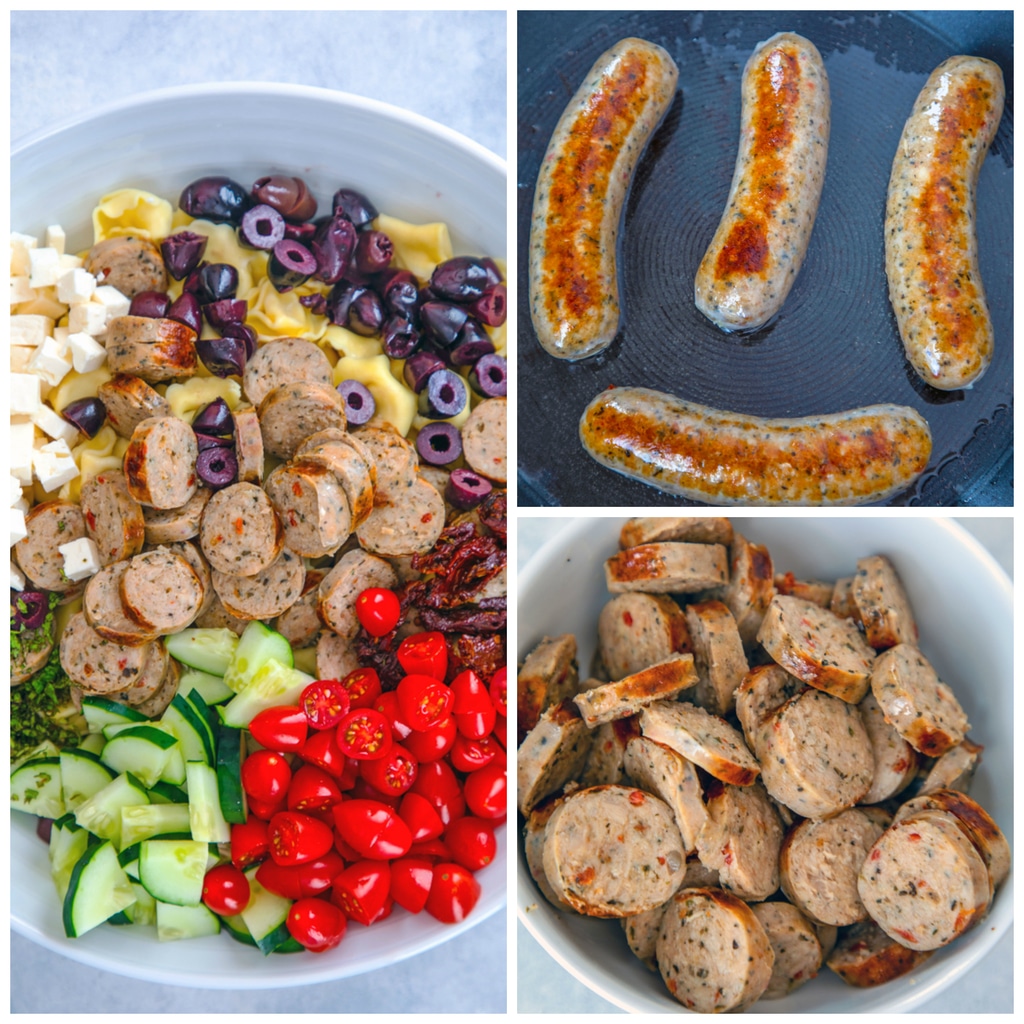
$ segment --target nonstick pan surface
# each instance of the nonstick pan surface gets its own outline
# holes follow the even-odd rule
[[[771,417],[821,414],[882,402],[913,406],[929,421],[934,445],[930,466],[914,487],[889,502],[896,505],[1012,505],[1013,294],[1012,13],[726,12],[521,12],[518,17],[518,426],[520,505],[687,505],[686,501],[611,472],[590,459],[578,442],[578,421],[588,402],[609,385],[650,387],[720,409]],[[923,383],[907,362],[888,299],[883,248],[884,208],[893,155],[914,100],[934,66],[955,53],[969,53],[999,62],[1008,88],[1000,130],[980,173],[977,214],[980,264],[995,330],[996,352],[988,372],[972,389],[943,393]],[[680,67],[679,91],[667,115],[642,158],[626,205],[618,255],[624,323],[607,352],[576,365],[552,358],[538,344],[529,317],[527,266],[529,227],[537,172],[556,122],[590,66],[609,47],[626,36],[644,37],[667,48]],[[741,72],[753,46],[781,29],[805,34],[821,51],[830,80],[833,122],[822,201],[803,268],[778,318],[754,335],[726,335],[699,314],[693,302],[693,278],[727,201],[739,137]]]

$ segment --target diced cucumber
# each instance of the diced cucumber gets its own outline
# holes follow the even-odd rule
[[[148,721],[145,716],[133,708],[99,695],[87,695],[82,698],[82,713],[86,720],[89,732],[94,733],[102,732],[105,726],[113,724],[135,723]]]
[[[237,915],[221,916],[221,922],[225,929],[231,937],[244,944],[255,947],[256,944],[249,932],[240,914]]]
[[[250,884],[250,901],[240,915],[246,926],[251,937],[263,953],[267,955],[291,937],[286,924],[292,901],[272,893],[265,889],[256,878],[257,867],[254,867],[244,873]]]
[[[121,731],[109,739],[101,756],[104,763],[118,772],[131,771],[146,787],[151,786],[161,779],[171,757],[170,750],[178,741],[170,733],[149,724],[136,726]]]
[[[159,782],[173,786],[182,786],[186,783],[185,757],[181,745],[179,741],[169,751],[170,755]],[[173,735],[162,723],[157,723],[158,728]]]
[[[258,671],[271,659],[287,667],[293,667],[293,652],[290,644],[284,636],[272,630],[256,619],[248,623],[240,638],[234,655],[224,674],[224,683],[237,693],[245,690]]]
[[[234,692],[224,681],[222,677],[214,675],[194,669],[188,669],[181,674],[178,692],[187,697],[192,692],[199,692],[207,705],[214,705],[230,699]]]
[[[66,811],[62,790],[61,765],[59,757],[44,757],[24,763],[12,771],[10,804],[13,809],[52,819],[60,818]]]
[[[186,765],[189,796],[190,826],[194,839],[207,843],[230,842],[230,827],[221,810],[216,770],[204,762],[190,761]]]
[[[99,756],[84,750],[80,747],[63,749],[60,754],[61,781],[64,803],[68,810],[73,810],[111,782],[117,773],[103,763]]]
[[[235,633],[226,628],[209,629],[195,628],[183,630],[165,638],[165,645],[169,654],[184,665],[217,676],[223,676],[234,655],[239,641]]]
[[[106,740],[101,732],[95,733],[91,732],[82,738],[77,749],[92,753],[99,755],[104,747]]]
[[[130,773],[126,772],[118,777],[76,809],[75,818],[77,824],[103,839],[111,839],[116,847],[121,847],[121,811],[123,807],[149,803],[150,799],[145,786]]]
[[[166,833],[190,833],[189,807],[185,804],[177,803],[151,804],[122,807],[121,848],[126,849],[135,843]]]
[[[159,941],[170,941],[216,935],[220,929],[220,919],[203,904],[195,906],[180,906],[156,901],[156,915],[157,935]]]
[[[216,730],[220,720],[217,711],[208,704],[199,692],[193,690],[184,697],[185,701],[192,706],[198,716],[209,728],[215,744]]]
[[[129,878],[120,865],[113,845],[108,841],[87,848],[73,869],[63,904],[63,923],[67,937],[78,937],[107,920],[135,902],[135,895]]]
[[[44,740],[40,745],[27,751],[11,764],[12,771],[31,761],[59,757],[59,749],[51,740]]]
[[[201,901],[203,880],[206,872],[208,849],[207,844],[193,839],[180,840],[160,839],[148,839],[140,843],[139,866],[139,881],[156,900],[182,906],[197,906]]]
[[[223,724],[237,728],[245,728],[259,712],[273,706],[297,704],[303,690],[314,678],[273,659],[269,659],[254,675],[245,690],[237,694],[228,704],[220,707]]]
[[[160,781],[148,790],[152,804],[183,803],[188,803],[188,795],[184,790],[175,785]]]
[[[131,845],[126,843],[124,847],[118,855],[118,861],[132,879],[137,881],[139,876],[138,864],[143,839]],[[191,840],[191,834],[187,829],[182,832],[171,832],[158,834],[149,838],[165,840]]]
[[[188,701],[179,693],[174,695],[161,720],[163,726],[176,736],[180,744],[186,761],[202,760],[209,764],[214,762],[214,742],[212,732],[208,724]]]
[[[217,760],[216,769],[220,804],[225,820],[230,823],[244,823],[247,819],[247,806],[246,795],[241,782],[241,766],[245,758],[245,750],[247,733],[243,730],[222,726],[218,726]]]
[[[136,898],[136,902],[122,911],[134,925],[153,925],[157,923],[156,909],[157,905],[156,901],[140,883],[133,881],[132,888]]]
[[[66,827],[58,827],[56,821],[51,830],[49,853],[51,875],[61,900],[65,897],[75,865],[85,852],[89,843],[90,833],[76,825],[72,817],[69,822],[65,817]]]

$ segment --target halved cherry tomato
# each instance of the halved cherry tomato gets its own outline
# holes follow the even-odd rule
[[[327,853],[333,847],[333,837],[330,827],[312,816],[299,812],[285,811],[274,814],[268,825],[268,834],[271,856],[276,863],[287,866],[313,861]]]
[[[444,832],[445,826],[434,806],[424,797],[414,792],[409,792],[403,797],[398,810],[401,818],[408,825],[414,843],[437,838]]]
[[[393,909],[394,901],[390,894],[385,898],[385,902],[378,912],[373,916],[369,922],[370,925],[389,917]]]
[[[452,860],[471,871],[478,871],[492,862],[497,850],[497,844],[492,823],[477,817],[465,816],[454,821],[445,833],[445,841],[451,851]]]
[[[384,715],[372,708],[360,708],[351,711],[342,719],[337,728],[337,741],[339,749],[348,757],[358,760],[369,760],[385,756],[393,743],[391,728]]]
[[[399,796],[407,792],[415,781],[418,771],[418,763],[410,751],[397,744],[393,744],[387,754],[382,758],[363,762],[360,769],[363,779],[380,792],[390,796]]]
[[[433,863],[426,858],[407,857],[397,859],[391,863],[391,875],[390,894],[396,903],[413,914],[419,913],[425,906],[433,879]]]
[[[462,714],[478,712],[488,708],[493,709],[493,703],[487,686],[477,673],[471,669],[466,669],[461,672],[452,680],[451,687],[454,699],[452,710],[454,714]]]
[[[470,774],[465,780],[464,789],[465,800],[473,814],[486,819],[498,819],[507,816],[507,772],[504,766],[493,763]]]
[[[479,883],[470,871],[457,863],[438,863],[433,870],[433,879],[425,908],[430,915],[445,923],[456,923],[462,921],[472,910],[479,898],[481,890]]]
[[[232,824],[230,844],[232,864],[236,867],[243,870],[269,854],[269,843],[267,831],[267,822],[254,815],[250,814],[245,823]]]
[[[475,771],[494,761],[499,748],[496,740],[489,735],[478,739],[466,737],[460,733],[456,738],[452,746],[450,760],[452,765],[456,770],[467,773]]]
[[[271,802],[263,801],[250,797],[247,802],[248,810],[257,818],[261,819],[265,822],[269,822],[274,815],[287,809],[286,799],[283,795],[280,800]]]
[[[352,863],[362,859],[359,853],[342,839],[340,835],[335,831],[334,848],[346,863]]]
[[[389,895],[391,871],[388,862],[377,860],[357,860],[342,871],[333,882],[331,900],[338,907],[352,920],[368,926],[385,906]]]
[[[401,800],[401,796],[397,794],[388,794],[378,789],[373,785],[360,773],[347,796],[353,799],[368,799],[383,803],[397,810]],[[364,761],[359,764],[364,765],[374,763]]]
[[[393,591],[383,588],[367,588],[356,597],[355,608],[356,615],[361,625],[371,636],[380,637],[390,632],[398,623],[401,616],[401,607],[398,598]]]
[[[450,751],[458,734],[454,716],[448,715],[425,730],[412,732],[402,743],[419,763],[440,759]]]
[[[308,733],[308,721],[302,709],[296,706],[283,705],[265,709],[257,714],[250,723],[249,730],[255,740],[264,748],[279,752],[298,751],[306,740]]]
[[[465,813],[466,805],[460,785],[451,767],[443,759],[421,764],[417,779],[411,790],[427,799],[438,813],[445,826]]]
[[[338,746],[336,731],[326,731],[320,732],[314,731],[298,751],[299,757],[307,763],[317,766],[337,781],[341,779],[348,761]]]
[[[300,697],[300,706],[310,726],[316,730],[324,730],[334,728],[350,709],[350,694],[339,680],[316,680],[304,689]]]
[[[438,838],[415,843],[410,847],[409,855],[414,857],[430,859],[434,863],[452,860],[450,851],[442,839]]]
[[[216,866],[207,871],[204,877],[202,891],[202,902],[217,915],[236,915],[247,907],[251,894],[249,882],[241,870],[233,865],[225,863]]]
[[[313,764],[304,764],[294,773],[287,794],[287,809],[307,812],[327,810],[342,799],[340,788],[337,783],[327,772]]]
[[[290,765],[283,755],[273,750],[266,749],[255,751],[246,758],[241,767],[241,783],[248,797],[269,804],[275,803],[285,799],[292,776]]]
[[[435,631],[414,634],[402,640],[396,651],[398,661],[407,674],[422,674],[443,682],[447,671],[448,657],[447,644],[443,633]]]
[[[404,718],[399,703],[397,694],[394,690],[379,694],[373,703],[373,708],[385,716],[391,726],[395,740],[404,744],[413,731]]]
[[[439,721],[450,713],[453,701],[452,690],[439,681],[428,676],[411,674],[404,677],[399,683],[396,691],[403,716],[412,729],[422,731]]]
[[[337,830],[343,839],[366,859],[390,859],[405,855],[412,843],[411,831],[395,810],[382,802],[366,799],[348,799],[334,807],[333,812]]]
[[[303,864],[288,866],[281,865],[272,860],[265,861],[257,870],[256,878],[268,891],[292,900],[318,895],[327,891],[332,886],[334,879],[344,868],[344,861],[338,853],[331,849],[321,857]]]
[[[382,685],[377,671],[371,667],[361,667],[346,675],[342,682],[350,700],[350,709],[373,707],[375,701],[382,691]]]
[[[507,718],[503,715],[497,714],[493,733],[503,748],[507,749]]]
[[[304,898],[295,902],[289,910],[286,921],[289,933],[308,950],[315,952],[322,952],[337,946],[345,935],[347,924],[345,916],[337,906],[323,899],[313,898]]]
[[[492,701],[498,714],[507,717],[507,666],[502,666],[492,675],[489,685],[489,690]]]
[[[476,711],[453,715],[459,733],[471,739],[481,739],[489,735],[493,730],[497,717],[495,709],[488,695],[486,707]]]

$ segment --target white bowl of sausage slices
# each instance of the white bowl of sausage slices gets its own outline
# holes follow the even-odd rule
[[[281,84],[239,83],[176,88],[137,96],[32,135],[13,147],[11,170],[11,224],[15,231],[42,236],[48,225],[61,225],[67,233],[67,252],[80,252],[92,245],[92,212],[100,198],[123,188],[141,189],[174,202],[186,185],[202,176],[223,175],[247,183],[270,174],[299,175],[328,212],[333,192],[343,186],[364,192],[381,211],[414,224],[441,222],[449,226],[453,251],[506,258],[506,170],[504,162],[477,144],[442,125],[384,103],[328,90]],[[158,944],[155,932],[101,927],[80,939],[66,939],[44,845],[35,834],[36,818],[13,813],[11,833],[12,925],[19,933],[72,959],[123,975],[165,983],[208,988],[273,988],[317,983],[384,967],[449,940],[505,906],[504,826],[497,857],[479,876],[483,892],[474,911],[460,924],[446,925],[425,915],[396,914],[370,929],[351,929],[345,944],[328,955],[265,956],[224,936]]]
[[[750,801],[728,799],[747,787],[719,782],[721,763],[742,764],[742,759],[720,747],[704,762],[711,733],[675,732],[666,737],[664,699],[643,710],[650,698],[641,694],[642,676],[636,686],[621,685],[615,693],[594,689],[602,679],[622,680],[622,667],[648,643],[668,644],[657,657],[670,660],[672,650],[686,650],[667,623],[676,613],[652,612],[644,635],[630,633],[643,627],[631,617],[648,613],[664,596],[635,595],[642,600],[631,608],[632,597],[610,592],[605,562],[618,554],[624,519],[579,519],[550,540],[520,573],[517,642],[520,665],[542,640],[572,633],[576,640],[581,692],[589,675],[590,698],[576,705],[584,718],[603,722],[633,709],[637,718],[619,717],[594,739],[587,761],[565,754],[566,768],[549,770],[580,781],[578,790],[553,788],[551,779],[538,781],[537,747],[530,751],[528,738],[520,749],[518,799],[532,813],[520,842],[517,885],[519,919],[552,957],[582,983],[617,1006],[633,1012],[675,1012],[688,1005],[697,1010],[736,1009],[768,1013],[809,1012],[905,1012],[921,1005],[962,978],[984,958],[1012,923],[1013,881],[1008,869],[1013,839],[1013,731],[1012,718],[1013,644],[1012,585],[997,563],[964,529],[945,519],[917,519],[787,517],[731,518],[731,535],[713,563],[731,580],[768,575],[775,594],[761,592],[769,610],[764,619],[742,603],[743,586],[736,583],[714,589],[707,578],[694,583],[692,593],[677,593],[687,585],[676,581],[665,587],[674,589],[671,600],[683,608],[700,683],[677,694],[682,703],[695,693],[706,708],[719,699],[706,657],[712,642],[717,656],[726,650],[705,630],[698,640],[699,621],[720,629],[722,621],[710,603],[720,598],[729,610],[733,630],[752,671],[736,670],[743,682],[733,696],[737,708],[720,712],[730,726],[719,738],[737,739],[755,752],[761,773],[756,788],[765,787],[768,818],[734,818],[735,806],[751,806]],[[821,639],[824,621],[834,626],[831,610],[816,617],[814,601],[830,605],[836,582],[858,574],[858,561],[883,555],[902,583],[916,629],[919,653],[951,691],[969,722],[966,740],[951,749],[971,753],[973,743],[984,746],[972,779],[965,781],[952,774],[940,781],[941,762],[906,748],[919,764],[905,783],[886,782],[893,794],[869,810],[837,813],[835,807],[818,810],[806,802],[814,776],[804,774],[788,789],[779,783],[781,768],[763,768],[770,757],[788,752],[794,775],[808,764],[803,739],[830,771],[838,772],[846,735],[802,736],[782,719],[810,723],[818,720],[803,711],[826,701],[841,718],[855,712],[860,721],[851,724],[850,737],[870,715],[863,703],[850,704],[792,677],[777,691],[763,685],[765,678],[785,679],[780,662],[791,671],[805,671],[779,647],[779,632],[788,633],[789,649],[812,654],[825,669],[834,668],[834,648],[815,654],[813,641]],[[624,927],[617,917],[615,906],[634,898],[660,871],[654,865],[637,883],[622,864],[615,882],[602,877],[602,864],[613,863],[618,845],[631,822],[620,806],[644,807],[649,796],[673,791],[650,780],[654,767],[670,763],[653,754],[644,762],[640,756],[652,750],[648,738],[674,744],[683,734],[695,743],[693,758],[700,768],[688,776],[700,786],[697,799],[706,806],[695,811],[692,792],[673,806],[679,836],[659,869],[671,873],[679,850],[693,872],[679,890],[667,878],[662,885],[671,890],[664,916],[651,923],[638,916],[636,925]],[[851,606],[860,620],[843,619],[857,636],[851,641],[868,661],[868,702],[873,694],[884,704],[886,669],[900,653],[916,658],[904,610],[899,628],[891,626],[893,618],[876,614],[898,605],[885,596],[872,607],[869,584],[859,584],[860,604],[869,609],[862,615],[855,600]],[[964,886],[976,902],[964,915],[976,914],[974,922],[950,941],[927,953],[915,952],[890,938],[891,932],[915,930],[918,947],[933,944],[920,934],[940,930],[944,908],[933,919],[922,916],[925,880],[930,880],[946,901],[963,895],[956,886]],[[703,543],[705,550],[691,553],[692,566],[677,548],[679,572],[710,571],[706,556],[714,538],[706,534],[682,540],[691,526],[680,526],[652,541],[667,522],[693,524],[692,520],[640,520],[628,542]],[[947,839],[960,874],[976,872],[973,883],[922,868],[920,880],[914,874],[916,843],[927,848],[926,861],[942,860]],[[756,863],[734,823],[756,819],[761,852],[767,850],[779,862],[781,888],[773,889],[771,865]],[[520,717],[538,715],[537,685],[546,670],[529,667],[519,683]],[[822,919],[835,912],[849,921],[865,916],[867,906],[878,898],[878,876],[893,884],[894,892],[881,894],[888,911],[879,908],[865,923],[822,929]],[[862,844],[853,871],[830,867],[844,858],[835,848],[838,835],[850,837],[854,819],[867,830],[854,840]],[[650,555],[636,549],[631,557],[620,556],[616,579],[628,579],[634,572],[650,575]],[[972,800],[998,824],[999,838],[979,836],[970,822]],[[776,940],[788,933],[790,946],[821,947],[824,963],[814,952],[799,965],[780,949]],[[772,619],[773,611],[794,600],[812,600],[810,605],[789,605],[801,612],[803,622],[780,626]],[[823,877],[832,873],[826,902],[838,906],[844,896],[863,896],[863,903],[837,912],[822,903]],[[834,856],[813,864],[814,831],[821,828]],[[884,655],[881,636],[869,623],[889,622],[889,641],[902,638],[894,654]],[[602,852],[588,861],[607,821],[619,813],[620,828],[602,843]],[[547,722],[570,722],[566,729],[580,731],[572,722],[577,713],[560,703],[561,712],[547,712]],[[881,779],[883,760],[868,743],[873,763],[869,777]],[[614,754],[616,741],[624,745],[626,767],[633,765],[637,774],[621,776],[622,756]],[[766,724],[774,738],[743,730],[750,722]],[[954,785],[970,793],[961,800],[956,790],[932,790],[932,784]],[[627,862],[640,865],[642,844],[633,844]],[[886,708],[894,725],[900,714],[900,698]],[[624,791],[587,789],[597,783],[629,787]],[[524,677],[535,682],[524,709]],[[880,860],[888,864],[883,875],[875,875],[870,867]],[[816,592],[801,589],[801,582],[825,583]],[[560,742],[559,726],[549,729],[548,742]],[[964,722],[942,719],[955,735]],[[638,809],[633,826],[645,827],[644,811]],[[873,917],[888,924],[889,936],[874,926]],[[730,963],[738,948],[744,953],[742,965]],[[868,984],[872,977],[892,975],[884,984]],[[870,574],[884,563],[861,562]],[[780,928],[759,927],[780,919],[788,922]],[[559,690],[555,673],[555,700],[563,699],[565,687]],[[779,728],[792,744],[783,752]],[[792,914],[788,902],[800,907],[803,916]],[[855,983],[845,983],[835,968],[842,970]],[[831,955],[826,950],[833,937],[839,939]],[[549,896],[543,895],[537,877],[547,884]],[[932,695],[941,691],[934,679],[929,685]],[[760,690],[750,681],[762,672]],[[565,657],[552,651],[550,665]],[[883,714],[875,718],[892,733]],[[953,913],[954,931],[964,925]],[[906,920],[893,922],[891,914],[906,915]],[[696,839],[686,837],[687,828],[696,829]],[[926,720],[936,714],[921,705]],[[627,624],[612,625],[613,613]],[[760,557],[765,550],[771,559],[770,567]],[[596,756],[599,741],[605,741],[600,758]],[[689,826],[683,824],[685,814],[693,814]],[[893,592],[883,585],[878,592],[887,595]],[[958,812],[950,816],[944,811],[952,806]],[[591,836],[588,848],[579,837]],[[600,641],[602,648],[598,662],[594,662]],[[760,883],[753,878],[764,869]],[[907,736],[915,731],[903,724]],[[593,820],[607,811],[607,819]],[[863,791],[866,780],[854,787]],[[760,696],[761,706],[750,704]],[[912,691],[911,700],[923,699]]]

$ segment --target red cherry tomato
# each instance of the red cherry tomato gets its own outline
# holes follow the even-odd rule
[[[369,922],[371,925],[390,916],[395,902],[389,894],[385,899],[384,905],[380,909]]]
[[[357,860],[342,871],[333,882],[331,899],[350,919],[367,926],[373,921],[386,905],[389,895],[391,871],[388,862],[376,860]]]
[[[452,747],[450,759],[452,766],[458,771],[467,773],[472,772],[484,767],[495,760],[499,748],[495,739],[491,736],[475,739],[458,734]]]
[[[304,764],[294,773],[287,794],[287,809],[309,812],[327,810],[342,799],[340,789],[336,781],[323,769],[311,764]]]
[[[489,692],[497,713],[502,716],[507,717],[507,668],[503,665],[491,678],[489,685]]]
[[[410,847],[409,856],[428,859],[433,863],[452,861],[451,853],[446,844],[440,839],[433,839],[414,844]]]
[[[396,903],[413,914],[419,913],[425,906],[433,880],[433,867],[431,861],[423,858],[406,857],[397,859],[391,863],[391,875],[390,894]]]
[[[461,672],[452,680],[451,687],[454,699],[452,710],[454,714],[463,714],[479,712],[489,708],[493,710],[493,703],[487,686],[476,672],[470,669],[466,669]]]
[[[411,731],[409,736],[402,743],[418,762],[437,760],[450,751],[458,734],[454,717],[449,715],[422,731]]]
[[[493,730],[497,717],[495,709],[488,695],[486,707],[478,711],[453,715],[459,733],[471,739],[481,739],[489,735]]]
[[[344,868],[344,862],[341,856],[332,849],[319,858],[303,864],[288,866],[278,864],[272,860],[267,860],[257,869],[256,878],[268,891],[285,898],[295,900],[305,897],[318,895],[330,889],[334,879]]]
[[[336,731],[331,731],[313,732],[299,750],[298,754],[301,759],[307,763],[317,766],[337,781],[341,779],[348,762],[338,745]]]
[[[370,588],[363,591],[357,596],[355,604],[356,615],[361,625],[371,636],[378,637],[385,635],[397,626],[401,616],[400,602],[392,590],[381,588]]]
[[[421,764],[417,779],[411,790],[427,799],[438,813],[445,826],[465,813],[466,805],[460,785],[451,767],[443,759]]]
[[[383,758],[363,762],[360,769],[363,779],[380,792],[390,796],[399,796],[407,792],[416,780],[418,769],[417,761],[408,750],[395,743]]]
[[[401,800],[401,794],[391,794],[381,791],[369,782],[360,774],[348,795],[352,799],[368,799],[383,803],[397,810]],[[361,765],[367,765],[375,762],[360,762]]]
[[[269,749],[255,751],[249,755],[241,766],[241,783],[248,797],[269,804],[279,802],[285,798],[292,778],[292,772],[289,764],[282,754]]]
[[[351,711],[340,722],[337,729],[337,744],[342,753],[351,758],[358,760],[369,760],[385,756],[393,743],[391,728],[383,714],[371,708],[360,708]]]
[[[503,715],[497,714],[493,733],[503,748],[507,749],[507,718]]]
[[[428,913],[443,923],[456,923],[462,921],[472,910],[480,897],[481,887],[470,871],[456,863],[440,863],[434,866],[432,884],[425,906]]]
[[[423,731],[449,714],[453,703],[453,695],[451,690],[441,682],[426,675],[406,675],[399,683],[396,691],[403,716],[413,730]]]
[[[268,825],[268,834],[271,856],[276,863],[287,866],[313,861],[327,853],[333,847],[333,836],[329,826],[309,815],[298,812],[285,811],[274,814]]]
[[[362,856],[369,859],[390,859],[406,855],[413,840],[409,828],[392,807],[378,801],[367,799],[348,799],[334,807],[333,812],[337,830],[344,841],[350,845]]]
[[[373,707],[377,698],[382,692],[382,687],[378,672],[371,667],[360,667],[347,675],[341,682],[349,697],[351,709]]]
[[[404,744],[413,731],[402,715],[397,694],[393,690],[379,695],[373,702],[373,708],[383,715],[391,726],[395,740]]]
[[[266,821],[250,814],[246,822],[231,825],[230,845],[232,862],[236,868],[243,870],[269,854],[269,844]]]
[[[280,800],[271,802],[263,801],[250,797],[247,802],[249,811],[257,818],[267,822],[276,814],[286,810],[287,806],[284,796]]]
[[[298,751],[306,740],[308,732],[308,722],[304,713],[300,707],[284,705],[265,709],[257,714],[250,723],[249,730],[261,747],[278,752]]]
[[[440,837],[446,827],[434,806],[424,797],[414,792],[410,792],[403,797],[398,810],[401,818],[409,827],[413,842],[416,843]]]
[[[497,844],[492,823],[476,817],[466,816],[453,822],[445,834],[445,840],[451,852],[452,860],[471,871],[477,871],[491,863],[496,855]]]
[[[443,682],[447,671],[448,657],[447,644],[443,633],[437,632],[423,632],[406,637],[401,641],[396,652],[398,661],[407,674],[422,674]]]
[[[322,952],[337,946],[345,935],[347,924],[346,918],[338,907],[324,899],[312,898],[304,898],[295,902],[289,910],[287,918],[287,927],[292,937],[307,949],[313,952]]]
[[[232,864],[220,864],[210,869],[204,877],[202,891],[202,902],[217,915],[236,915],[247,907],[250,897],[250,885],[243,872]]]
[[[499,819],[507,815],[507,772],[505,766],[493,763],[470,774],[465,780],[464,789],[465,800],[473,814],[486,819]]]
[[[300,706],[310,726],[316,730],[324,730],[334,728],[350,709],[350,696],[343,684],[337,680],[318,680],[306,686],[300,697]]]

